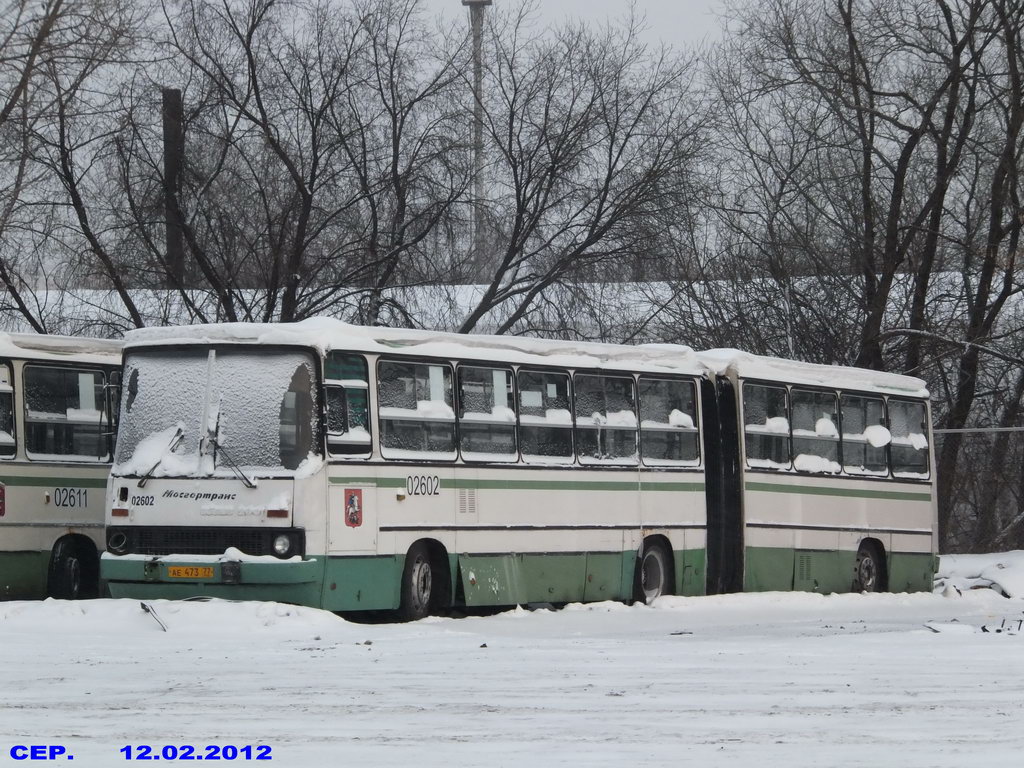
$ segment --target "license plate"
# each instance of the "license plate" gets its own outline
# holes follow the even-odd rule
[[[215,569],[211,566],[168,566],[167,571],[168,578],[192,579],[213,578]]]

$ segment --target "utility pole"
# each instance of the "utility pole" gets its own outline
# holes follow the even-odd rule
[[[472,35],[473,51],[474,130],[473,135],[473,149],[474,157],[472,249],[472,263],[476,273],[475,277],[488,283],[492,277],[489,273],[490,261],[485,257],[484,196],[483,171],[483,118],[482,93],[483,85],[482,44],[484,7],[492,5],[492,0],[461,0],[463,6],[469,6]]]

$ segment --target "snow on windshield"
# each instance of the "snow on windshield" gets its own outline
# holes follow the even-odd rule
[[[207,350],[203,349],[134,352],[127,356],[123,376],[121,410],[115,458],[115,471],[125,474],[145,472],[158,461],[169,444],[176,427],[180,424],[185,436],[175,451],[174,474],[185,474],[197,470],[200,428],[207,370]],[[172,466],[159,467],[155,474],[160,475],[171,471]],[[165,433],[167,439],[157,446]],[[149,465],[140,470],[142,464]]]
[[[115,472],[135,475],[157,465],[153,476],[176,476],[201,473],[200,453],[204,437],[210,437],[205,451],[216,456],[215,474],[232,474],[228,458],[245,469],[295,469],[313,453],[317,453],[318,409],[315,368],[311,354],[299,351],[221,348],[211,352],[207,349],[133,351],[128,357],[125,366],[120,429]],[[180,425],[184,436],[172,453],[170,437]]]
[[[219,400],[220,443],[240,466],[294,469],[315,449],[319,410],[315,386],[316,376],[311,354],[299,352],[271,352],[217,350],[211,398],[211,415]]]

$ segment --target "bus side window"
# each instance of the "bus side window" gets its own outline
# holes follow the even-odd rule
[[[32,365],[24,367],[26,449],[30,459],[51,459],[55,457],[77,461],[109,461],[106,433],[108,426],[104,403],[105,376],[99,371],[88,371]]]
[[[458,372],[460,392],[460,446],[463,460],[501,462],[515,461],[518,457],[516,437],[516,412],[514,407],[512,370],[508,369],[468,366],[460,366]]]
[[[850,394],[843,393],[840,398],[841,408],[841,421],[842,451],[844,470],[847,474],[884,476],[888,475],[887,446],[890,441],[890,434],[886,426],[885,403],[882,397]]]
[[[0,458],[11,458],[15,456],[16,450],[14,419],[14,401],[13,378],[9,365],[0,364]]]
[[[581,464],[636,464],[638,460],[637,443],[637,418],[634,379],[621,376],[602,376],[577,373],[574,377],[575,393],[575,415],[577,455]]]
[[[641,443],[641,452],[644,464],[651,466],[695,466],[699,464],[695,387],[694,382],[664,379],[653,379],[641,376],[639,380]]]
[[[890,452],[893,475],[897,477],[928,478],[929,473],[929,456],[927,410],[924,403],[889,398],[888,402],[889,428],[891,435]]]
[[[791,465],[789,440],[790,436],[790,425],[788,412],[787,391],[785,387],[743,383],[744,436],[747,467],[755,468],[788,469]]]
[[[839,444],[837,395],[833,392],[810,391],[795,388],[791,391],[794,468],[800,471],[819,473],[840,473],[838,448]]]
[[[360,458],[368,458],[371,452],[371,438],[368,405],[368,366],[365,357],[331,351],[325,361],[325,379],[327,418],[327,442],[329,453],[333,456],[344,456]]]
[[[524,462],[528,464],[570,464],[574,461],[573,438],[573,422],[570,403],[570,387],[568,374],[561,372],[548,372],[520,370],[517,375],[521,450]]]
[[[378,407],[382,456],[393,459],[412,459],[453,460],[457,458],[455,439],[455,412],[453,406],[453,377],[450,365],[383,360],[378,363]]]

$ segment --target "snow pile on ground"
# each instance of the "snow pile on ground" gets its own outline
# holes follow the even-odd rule
[[[947,555],[942,556],[935,582],[935,591],[950,596],[958,591],[962,593],[974,589],[992,589],[1007,597],[1024,597],[1024,551],[1019,550],[1004,553],[984,554]]]
[[[166,631],[179,636],[195,636],[205,638],[241,635],[259,635],[277,640],[318,635],[335,637],[353,632],[353,625],[326,611],[271,602],[233,602],[220,600],[178,601],[157,600],[144,603],[137,600],[111,600],[65,601],[49,599],[41,602],[0,602],[0,633],[65,633],[73,626],[75,634],[123,636]]]

